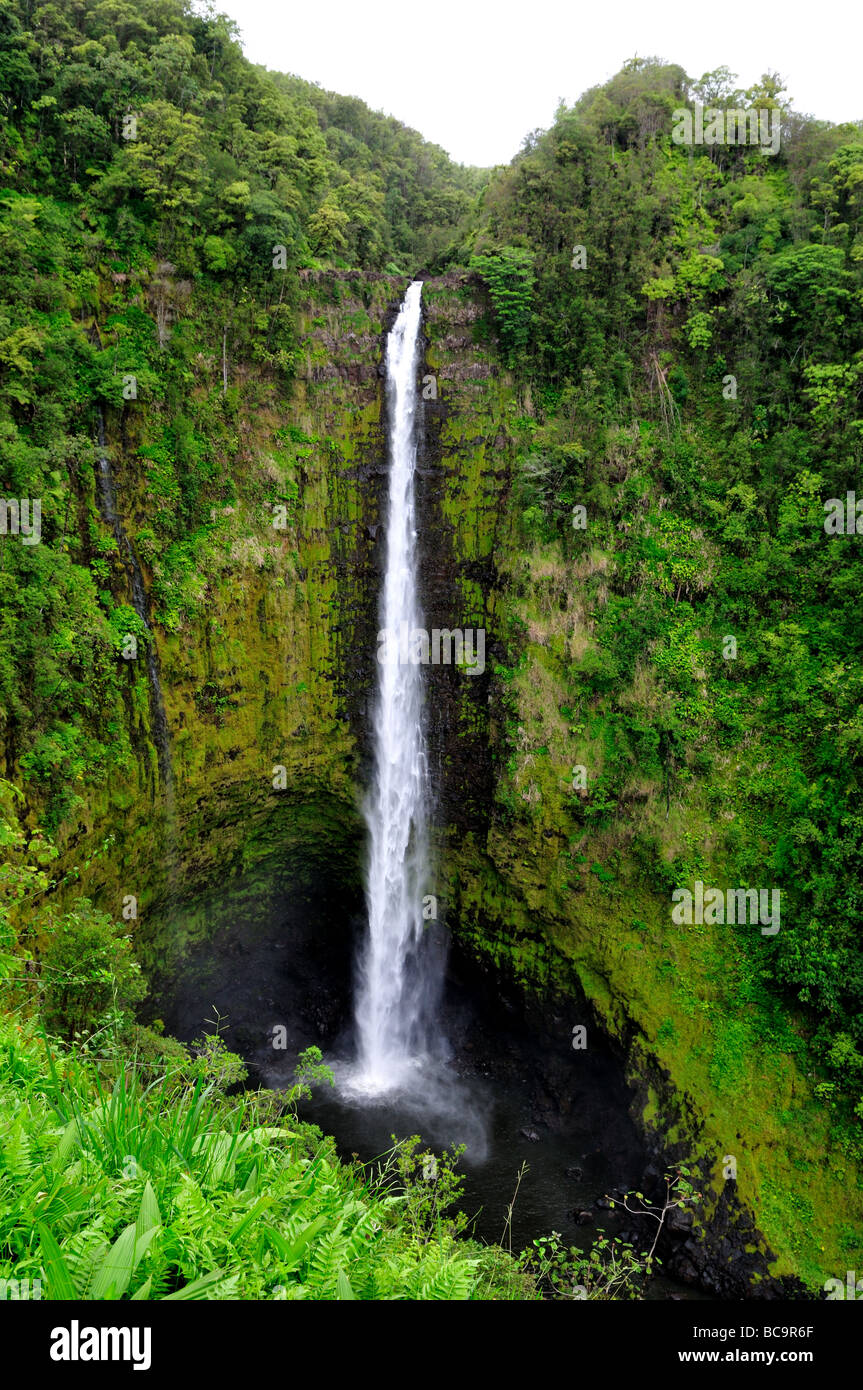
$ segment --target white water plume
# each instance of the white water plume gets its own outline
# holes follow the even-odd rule
[[[418,1081],[435,1043],[433,1020],[441,985],[441,959],[427,937],[422,908],[423,894],[427,891],[429,779],[424,723],[423,666],[412,661],[386,661],[379,664],[377,699],[373,720],[374,766],[371,789],[364,808],[369,834],[367,881],[368,932],[361,964],[357,1007],[358,1063],[350,1087],[368,1094],[382,1094]],[[422,283],[412,282],[387,340],[386,381],[389,427],[389,493],[386,532],[386,558],[380,617],[384,630],[418,629],[422,626],[417,587],[416,505],[415,500],[417,379]]]

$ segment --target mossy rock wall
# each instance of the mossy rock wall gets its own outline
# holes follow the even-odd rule
[[[311,841],[354,834],[357,823],[357,771],[363,748],[376,611],[375,536],[379,534],[384,451],[381,423],[380,345],[404,284],[386,276],[346,274],[304,278],[299,318],[300,364],[292,389],[284,392],[238,367],[240,406],[233,467],[237,500],[223,509],[197,587],[177,629],[165,631],[154,600],[154,630],[170,737],[174,789],[168,796],[157,775],[143,671],[118,719],[131,725],[136,759],[126,778],[92,792],[75,826],[65,826],[64,863],[83,866],[85,890],[116,911],[125,896],[136,895],[143,910],[169,892],[186,896],[294,838],[292,807],[300,807]],[[158,431],[158,416],[143,410],[106,421],[120,516],[133,544],[150,519],[146,458],[141,454]],[[274,526],[273,497],[289,497],[286,526]],[[329,809],[316,827],[309,807],[326,803]],[[82,507],[90,519],[96,514],[94,486]],[[114,581],[122,592],[124,576],[118,559]],[[152,591],[153,574],[142,564]]]

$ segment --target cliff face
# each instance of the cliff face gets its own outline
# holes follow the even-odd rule
[[[400,289],[399,281],[349,273],[322,283],[305,280],[299,318],[300,367],[289,398],[239,372],[240,407],[231,467],[238,484],[236,502],[213,512],[218,527],[197,604],[173,633],[154,622],[171,744],[174,796],[166,796],[156,777],[145,708],[135,710],[137,767],[127,786],[105,788],[87,807],[70,845],[80,857],[112,832],[117,845],[94,860],[87,885],[108,905],[137,890],[143,911],[168,895],[186,897],[251,864],[272,849],[320,851],[323,844],[355,837],[357,772],[375,644],[375,550],[383,459],[379,362],[384,322]],[[119,507],[134,538],[149,522],[145,457],[153,422],[129,412],[106,423]]]
[[[451,275],[424,283],[425,382],[418,491],[421,581],[426,626],[485,632],[485,670],[472,676],[448,664],[428,667],[430,750],[438,800],[440,913],[460,945],[491,979],[502,974],[529,994],[614,1039],[638,1094],[637,1115],[658,1156],[695,1164],[705,1196],[695,1229],[675,1232],[674,1269],[713,1288],[738,1294],[795,1270],[814,1288],[849,1264],[860,1196],[852,1160],[830,1146],[829,1124],[794,1056],[794,1033],[765,1035],[755,1003],[733,1000],[742,959],[729,928],[674,928],[666,899],[648,886],[641,846],[651,838],[668,854],[689,833],[709,838],[709,810],[691,788],[668,815],[659,786],[638,786],[610,830],[592,830],[572,789],[572,766],[586,761],[584,728],[573,724],[565,675],[566,662],[591,647],[591,621],[579,561],[522,548],[511,503],[512,473],[530,403],[519,402],[484,335],[478,290],[466,277]],[[93,859],[83,878],[84,889],[115,912],[131,893],[154,941],[165,900],[188,900],[276,853],[301,875],[322,872],[356,888],[362,841],[357,803],[368,759],[369,706],[375,679],[385,466],[382,346],[405,285],[391,276],[307,273],[301,284],[299,366],[293,389],[283,397],[245,370],[234,374],[241,395],[234,456],[237,501],[220,512],[203,589],[173,632],[155,623],[174,774],[173,796],[160,789],[141,690],[116,716],[131,727],[136,760],[126,781],[94,792],[67,840],[63,858],[79,865],[112,833],[116,844]],[[153,422],[127,413],[106,422],[119,508],[133,538],[147,526],[143,449]]]
[[[481,308],[475,288],[461,275],[426,281],[423,294],[425,343],[424,392],[435,394],[425,402],[419,450],[418,512],[424,518],[420,540],[420,587],[427,628],[462,630],[466,642],[483,643],[483,658],[473,675],[449,663],[427,667],[430,752],[439,801],[437,820],[444,831],[457,839],[471,831],[486,833],[493,801],[494,763],[491,700],[493,672],[503,655],[497,556],[508,540],[511,521],[506,505],[510,494],[515,442],[511,430],[515,405],[512,390],[480,336]]]

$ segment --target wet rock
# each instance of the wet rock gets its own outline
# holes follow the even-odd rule
[[[575,1213],[576,1224],[580,1226],[594,1225],[594,1217],[590,1211],[583,1210]]]
[[[520,1134],[530,1142],[534,1143],[539,1142],[540,1135],[534,1130],[526,1127],[521,1129]]]
[[[674,1207],[666,1215],[666,1227],[669,1232],[680,1233],[688,1233],[693,1227],[693,1211]]]
[[[686,1284],[693,1285],[699,1283],[699,1274],[692,1262],[684,1259],[676,1262],[674,1269],[674,1275]]]
[[[565,1175],[568,1179],[579,1182],[583,1180],[583,1169],[579,1166],[574,1166],[566,1168]]]

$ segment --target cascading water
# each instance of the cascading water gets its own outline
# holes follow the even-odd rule
[[[145,651],[150,690],[150,706],[153,737],[156,748],[160,776],[171,814],[173,793],[173,777],[167,719],[161,685],[158,663],[147,611],[147,603],[143,577],[137,557],[122,523],[117,507],[105,433],[104,419],[100,409],[98,420],[98,485],[103,519],[111,528],[117,543],[118,551],[129,579],[133,608],[152,636]]]
[[[364,809],[369,835],[366,893],[369,927],[361,964],[357,1007],[358,1067],[352,1086],[367,1093],[382,1093],[404,1085],[428,1057],[434,1040],[433,1020],[441,983],[441,962],[424,931],[422,900],[428,880],[428,816],[429,798],[421,665],[406,652],[403,636],[422,627],[416,579],[417,563],[415,488],[417,379],[422,283],[411,283],[386,343],[386,387],[389,418],[389,494],[386,533],[386,563],[381,605],[378,689],[373,725],[374,765],[372,784]]]

